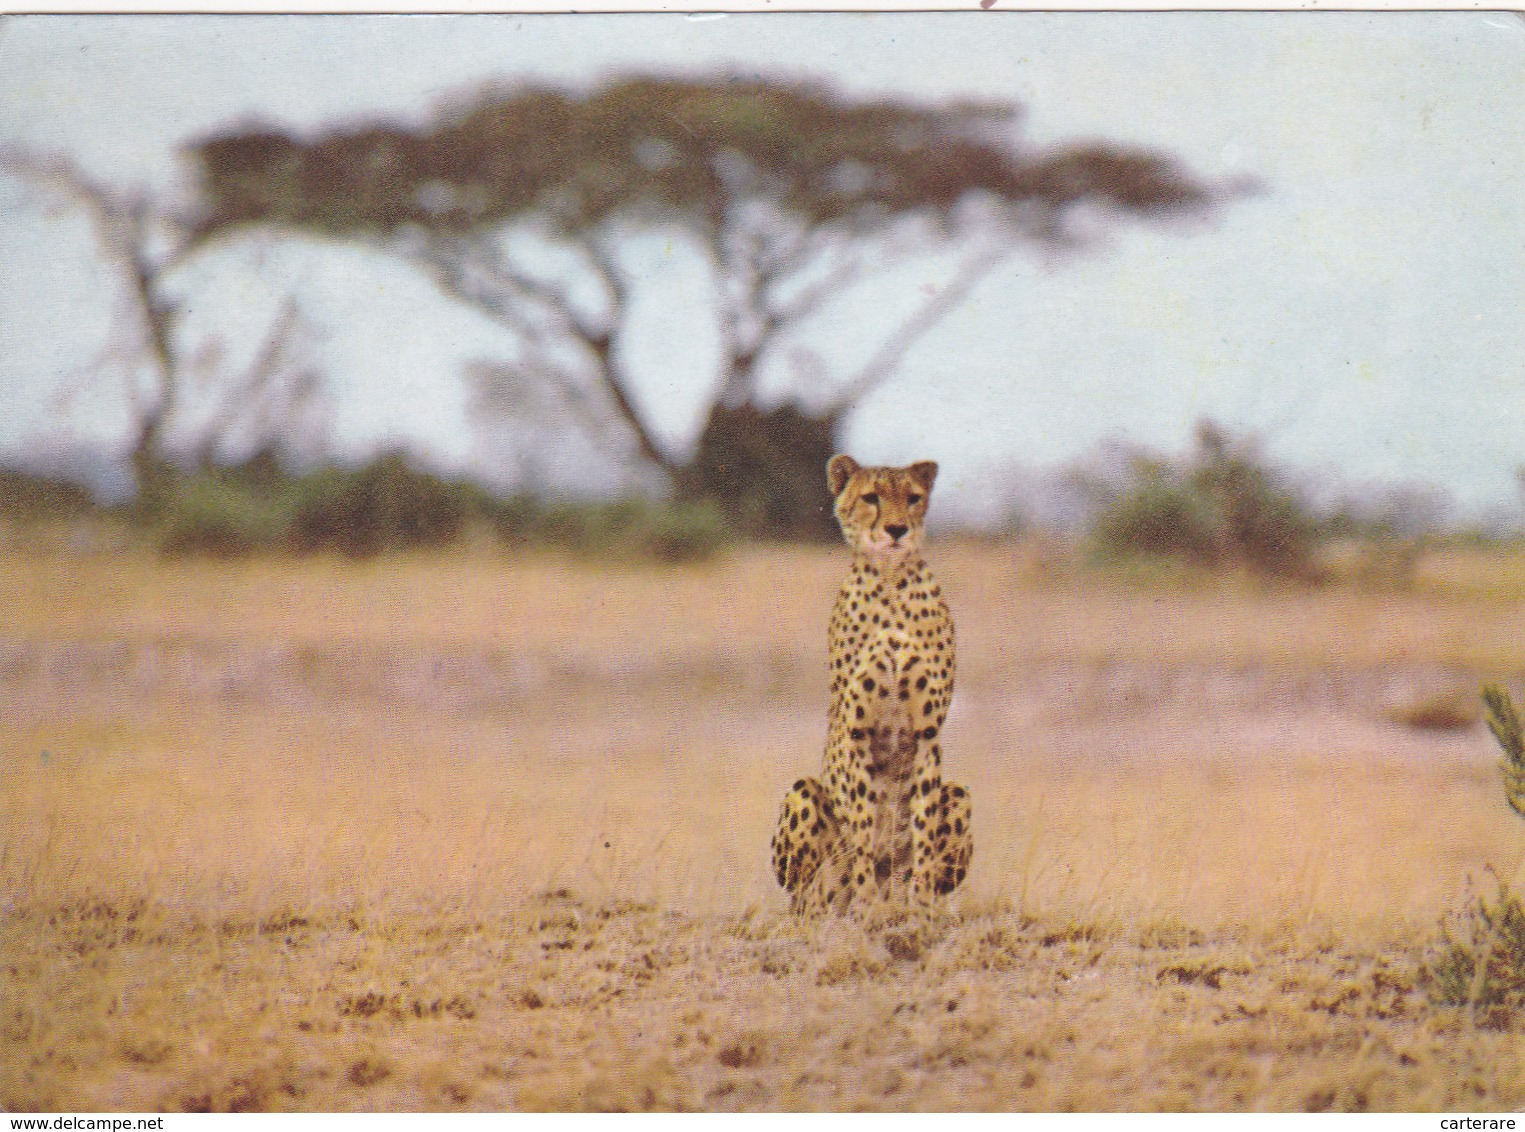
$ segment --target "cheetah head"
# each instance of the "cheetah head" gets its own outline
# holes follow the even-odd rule
[[[862,467],[848,455],[836,455],[829,461],[827,469],[828,484],[835,497],[835,512],[847,543],[857,552],[882,556],[897,557],[919,549],[928,500],[938,469],[936,462],[922,461],[903,468],[887,467]]]

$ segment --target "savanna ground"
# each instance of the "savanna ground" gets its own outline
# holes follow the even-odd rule
[[[1075,571],[1029,546],[942,544],[931,549],[961,633],[958,695],[946,734],[948,773],[974,791],[976,851],[971,880],[935,917],[863,925],[793,921],[769,873],[768,840],[784,790],[818,765],[825,723],[824,627],[845,549],[743,549],[696,568],[597,565],[488,551],[375,560],[166,561],[130,548],[82,548],[44,539],[0,549],[0,1106],[12,1110],[209,1109],[1497,1109],[1525,1104],[1525,1031],[1430,1001],[1424,975],[1444,920],[1525,858],[1525,825],[1505,808],[1490,740],[1470,716],[1480,678],[1525,675],[1525,556],[1500,551],[1429,555],[1406,590],[1272,588],[1239,580],[1144,579]]]

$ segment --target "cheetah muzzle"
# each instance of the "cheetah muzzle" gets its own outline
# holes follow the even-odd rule
[[[971,804],[965,789],[943,781],[939,737],[951,702],[955,671],[954,626],[939,587],[921,555],[922,529],[938,465],[927,461],[901,468],[860,466],[848,455],[836,455],[826,467],[837,518],[854,557],[829,621],[828,640],[832,681],[828,736],[822,777],[799,779],[786,796],[772,845],[776,876],[796,913],[859,911],[874,902],[907,900],[921,906],[953,890],[965,879],[972,853]]]

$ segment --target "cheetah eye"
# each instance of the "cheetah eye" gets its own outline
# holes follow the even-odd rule
[[[910,493],[907,498],[907,505],[914,506],[922,500],[922,495],[915,493]]]
[[[877,505],[879,501],[878,493],[870,492],[864,494],[861,498],[863,502],[873,505]]]

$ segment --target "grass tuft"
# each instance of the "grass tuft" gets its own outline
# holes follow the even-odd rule
[[[1427,964],[1432,999],[1441,1005],[1470,1008],[1479,1023],[1505,1029],[1525,1005],[1525,907],[1507,885],[1501,881],[1493,898],[1480,897],[1461,917],[1457,929],[1444,929],[1438,955]]]

